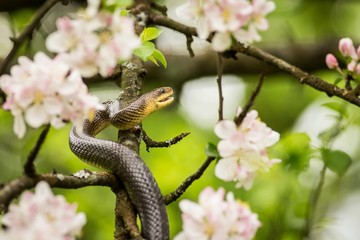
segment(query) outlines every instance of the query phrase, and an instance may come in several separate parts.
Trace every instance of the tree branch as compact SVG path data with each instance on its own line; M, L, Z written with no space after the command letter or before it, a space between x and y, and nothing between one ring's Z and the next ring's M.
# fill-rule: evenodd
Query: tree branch
M32 177L36 175L36 170L34 164L34 162L41 148L49 131L50 127L50 126L48 123L42 131L35 145L29 154L26 162L24 165L24 173L29 176Z
M155 141L150 138L142 128L142 138L145 143L146 147L146 149L149 153L149 149L152 148L160 148L169 147L172 145L173 145L182 140L182 139L190 134L190 132L188 132L182 133L172 138L165 141Z
M67 175L52 173L37 175L35 177L31 177L24 175L5 184L0 189L0 212L4 212L7 208L12 199L17 197L25 190L33 188L40 181L46 181L51 187L58 188L75 189L90 186L117 186L119 183L117 179L113 174L105 172L100 172L98 173L92 172L89 177L85 178L79 178L72 175Z
M283 60L272 55L258 48L253 46L245 46L237 42L232 48L238 52L246 54L256 58L264 62L274 66L288 73L297 79L300 83L309 85L313 88L326 93L329 97L336 96L351 103L355 105L360 106L360 100L353 91L348 91L342 88L340 88L325 81L320 78L310 74L300 69L295 66L288 63Z
M320 78L310 74L293 65L290 64L285 61L270 54L254 46L249 45L245 47L242 43L235 43L231 49L236 51L258 59L275 67L283 71L288 73L297 79L300 83L308 85L315 89L325 93L329 96L336 96L355 105L360 106L360 100L357 96L357 93L353 91L348 91L328 83ZM151 13L149 17L152 23L172 29L186 35L190 35L197 36L195 28L192 28L177 22L167 17L154 12ZM210 36L208 40L211 40L211 36Z
M224 120L223 119L223 101L224 99L222 89L222 84L223 66L223 58L221 53L218 53L217 58L217 83L219 100L218 117L218 121Z
M164 201L166 205L168 205L173 202L177 200L187 189L194 181L200 178L211 163L211 162L215 160L217 158L212 157L208 157L205 161L195 173L191 175L187 178L181 184L176 190L169 194L164 197Z
M234 120L237 126L240 126L243 120L247 114L251 107L254 103L255 98L257 97L259 93L266 75L266 68L261 74L259 80L258 84L257 84L256 88L253 92L250 98L242 111Z
M130 234L131 238L137 238L141 237L139 229L136 223L136 211L130 200L128 195L123 185L120 187L118 186L112 187L112 191L113 191L116 197L115 212L115 226L114 239L119 240L128 238L128 234Z

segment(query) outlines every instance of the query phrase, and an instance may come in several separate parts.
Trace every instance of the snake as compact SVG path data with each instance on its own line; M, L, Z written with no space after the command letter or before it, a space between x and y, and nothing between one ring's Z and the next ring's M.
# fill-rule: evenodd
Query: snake
M121 104L119 99L107 101L103 103L104 109L95 111L93 119L85 119L81 129L74 124L71 129L69 139L70 148L76 156L86 163L111 172L120 179L129 195L130 199L139 215L141 226L141 236L147 240L169 240L169 226L166 208L161 192L155 179L148 167L135 151L122 144L109 140L95 138L98 133L110 125L114 126L120 130L129 130L139 125L146 116L171 104L174 100L172 87L162 87L144 94L125 108L121 108Z

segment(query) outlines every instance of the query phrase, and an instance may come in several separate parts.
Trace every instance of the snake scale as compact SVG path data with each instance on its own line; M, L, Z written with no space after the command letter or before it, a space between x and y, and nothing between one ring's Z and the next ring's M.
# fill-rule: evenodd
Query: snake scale
M119 100L110 101L103 103L105 109L96 111L93 121L85 120L82 131L77 129L75 125L71 129L69 140L71 150L82 160L87 163L101 168L114 173L123 182L128 193L140 217L142 229L141 231L142 237L148 240L165 240L169 239L169 227L166 209L161 192L152 174L142 159L134 151L123 145L112 141L95 138L96 135L105 128L112 125L121 130L125 130L130 129L141 123L142 119L151 113L167 106L172 103L173 99L172 95L174 91L169 87L162 87L145 94L129 105L121 110Z

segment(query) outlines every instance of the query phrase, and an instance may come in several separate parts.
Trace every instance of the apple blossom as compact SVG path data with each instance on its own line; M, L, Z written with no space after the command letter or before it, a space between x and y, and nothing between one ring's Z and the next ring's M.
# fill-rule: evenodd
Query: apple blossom
M74 239L81 234L81 230L86 222L86 217L84 213L77 213L76 211L77 205L67 203L64 197L60 195L54 196L49 186L46 182L39 182L35 188L35 192L26 191L20 196L20 200L18 204L11 204L7 213L2 216L2 224L7 228L2 232L0 232L0 239L15 240L19 239L36 240L44 240L50 238L56 240L69 240Z
M236 126L235 122L228 120L219 121L214 128L215 134L221 139L217 147L221 158L215 168L215 175L219 178L225 181L236 181L236 187L243 187L246 189L250 189L255 175L257 171L267 171L275 163L281 162L279 159L269 159L266 150L266 148L271 146L279 140L279 134L268 127L258 119L258 114L256 110L248 112L240 126ZM241 114L241 108L238 108L238 114Z
M0 87L7 95L7 99L3 106L4 110L10 110L14 118L14 132L19 138L23 137L26 131L25 121L30 127L37 128L45 124L50 124L56 128L62 127L66 121L70 121L79 125L86 118L91 118L92 114L98 109L104 108L96 97L89 95L86 85L83 82L79 72L75 71L70 71L70 67L58 58L51 59L41 52L34 56L33 62L28 58L23 56L18 59L19 65L14 65L10 71L10 75L2 75L0 78Z
M357 59L358 57L356 53L355 46L354 48L353 41L349 38L343 38L339 41L339 45L338 47L342 55L346 57L351 57L353 59Z
M339 65L339 61L337 59L334 55L330 53L326 55L325 61L328 68L337 70L345 81L360 80L360 45L356 49L354 45L353 46L353 41L349 38L343 38L339 40L338 48L342 56L345 63L343 66Z
M247 205L239 201L235 200L233 193L229 192L224 200L225 192L223 188L214 191L211 187L207 187L199 194L199 203L196 203L189 200L182 200L179 205L182 212L183 227L183 231L175 236L174 240L224 240L222 239L245 240L252 239L260 225L256 214L252 213Z
M251 43L255 41L259 41L262 39L257 31L263 31L268 29L268 22L265 17L269 13L275 9L275 5L272 1L262 0L206 0L202 1L198 0L189 0L188 2L180 6L177 10L177 15L185 20L192 20L196 22L196 28L199 38L206 39L209 37L211 32L215 32L212 41L212 46L214 50L220 52L224 51L230 47L233 39L245 44Z
M110 76L119 62L129 60L132 56L132 51L136 48L140 46L141 42L139 38L134 31L134 21L129 17L121 15L121 11L117 10L112 14L104 10L99 10L99 0L90 0L87 8L83 11L78 13L75 18L64 17L57 19L57 31L49 35L46 41L46 46L48 50L57 53L59 58L68 63L74 69L78 70L83 77L91 77L98 73L104 77Z
M333 69L338 67L339 66L338 62L336 58L333 54L327 54L326 57L325 61L329 69Z

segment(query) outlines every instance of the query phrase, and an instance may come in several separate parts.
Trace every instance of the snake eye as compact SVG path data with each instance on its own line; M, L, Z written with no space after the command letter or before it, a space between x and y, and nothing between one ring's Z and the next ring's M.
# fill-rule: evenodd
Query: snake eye
M164 88L162 88L158 91L160 91L160 93L164 94L166 91Z

